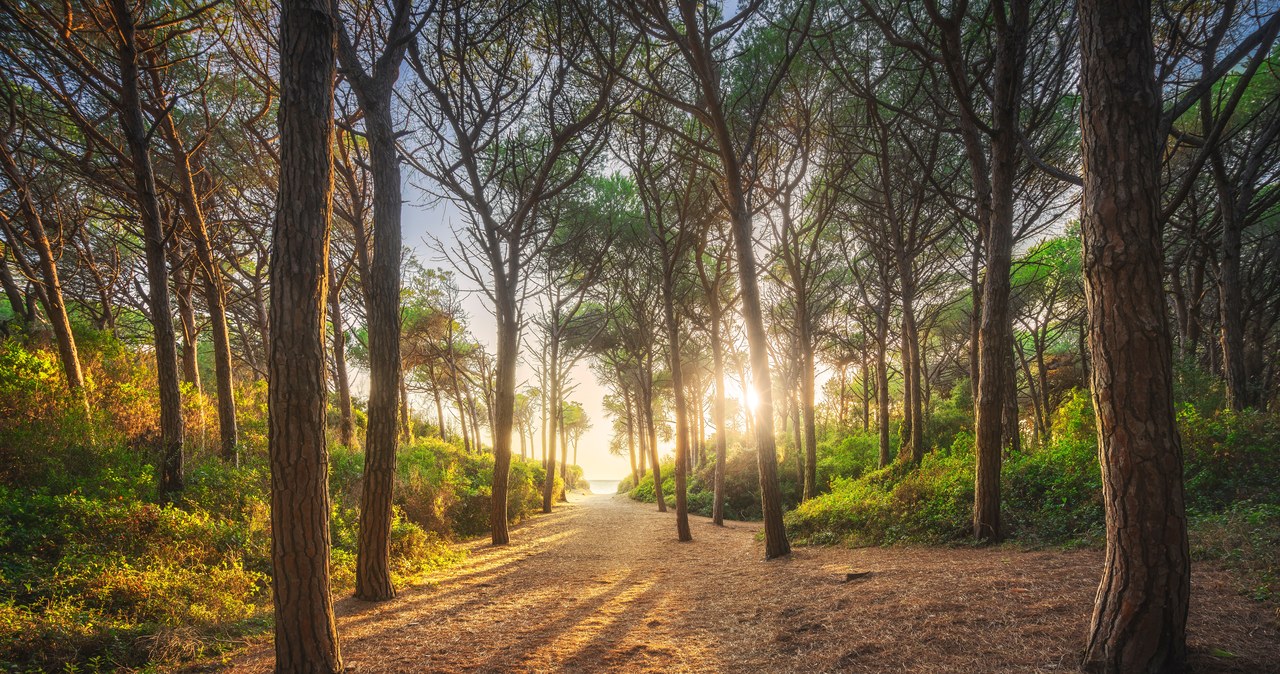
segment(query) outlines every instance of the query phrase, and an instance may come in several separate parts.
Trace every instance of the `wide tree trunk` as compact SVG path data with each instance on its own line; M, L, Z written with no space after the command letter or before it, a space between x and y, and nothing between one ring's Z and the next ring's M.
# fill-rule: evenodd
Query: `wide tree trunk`
M1189 603L1190 569L1184 505L1182 451L1172 404L1172 355L1163 289L1159 175L1163 139L1159 137L1160 93L1155 82L1150 0L1080 0L1083 179L1082 225L1093 404L1097 418L1106 520L1106 554L1084 658L1085 669L1106 674L1184 672L1187 657L1185 629Z
M339 672L344 671L331 604L328 474L328 454L325 440L326 404L324 331L329 232L332 203L333 94L335 77L335 23L330 3L318 0L283 0L280 19L280 183L270 271L269 426L276 672Z
M726 163L726 182L729 195L731 230L737 255L742 311L746 329L751 364L752 384L755 390L757 402L754 418L755 436L765 538L765 556L770 559L788 555L790 550L782 515L782 503L778 475L771 373L768 344L761 305L750 213L743 190L742 173L733 152L727 123L722 119L716 130L722 162Z
M118 56L120 67L120 88L119 117L131 159L134 195L142 224L147 271L149 308L151 314L157 371L157 387L160 404L161 464L160 493L169 499L184 487L184 447L182 409L175 334L170 303L165 247L166 234L164 230L149 149L149 127L144 118L140 96L139 57L135 21L130 4L125 0L112 0L111 6L118 33Z

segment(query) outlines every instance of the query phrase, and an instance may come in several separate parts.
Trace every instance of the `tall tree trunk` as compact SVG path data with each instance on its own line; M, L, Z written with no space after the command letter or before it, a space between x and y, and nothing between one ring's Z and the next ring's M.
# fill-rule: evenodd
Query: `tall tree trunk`
M919 465L924 453L924 421L923 416L921 362L919 356L919 337L914 308L915 293L910 276L911 264L903 263L902 288L902 348L904 387L904 422L900 432L900 450L899 459Z
M1160 94L1156 84L1149 0L1080 0L1083 179L1082 223L1090 353L1094 364L1091 380L1094 407L1097 415L1107 538L1104 568L1092 617L1084 660L1087 670L1108 673L1184 671L1187 657L1185 630L1189 603L1190 569L1184 505L1182 449L1173 411L1171 348L1163 290L1159 176L1163 138L1159 136Z
M518 320L517 295L519 285L514 264L509 266L507 275L495 273L495 294L497 298L498 333L493 414L493 444L494 464L492 484L491 540L493 545L505 545L509 543L508 519L508 486L511 457L511 439L514 417L517 360L519 353L520 327Z
M658 512L667 512L667 507L663 490L663 483L657 439L657 432L653 410L652 381L652 363L648 363L646 375L647 384L643 392L643 402L652 471L654 476L654 489Z
M714 420L716 431L716 452L714 472L713 499L713 523L723 527L723 514L725 483L725 470L727 458L727 426L724 355L721 331L721 320L719 304L715 301L711 315L711 332L713 365L715 382Z
M635 418L633 402L629 387L622 383L620 387L623 396L624 408L625 412L628 450L632 480L634 485L639 485L640 474L637 468L637 462L635 436Z
M543 488L543 513L551 513L554 499L554 488L556 465L557 423L562 422L561 413L559 370L559 344L558 333L553 333L550 337L548 370L550 383L549 390L546 395L547 419L547 448L546 469Z
M313 0L283 0L280 19L280 182L270 270L270 332L268 396L276 672L340 672L344 670L331 603L328 474L328 454L325 440L326 404L324 331L329 232L333 191L332 164L335 23L330 3Z
M361 98L374 188L373 248L367 299L370 381L357 557L356 597L369 601L382 601L395 597L390 568L390 537L396 457L401 433L399 389L401 360L400 352L401 189L398 151L396 147L388 91L385 97L369 91Z
M883 468L889 465L892 460L890 437L890 411L887 357L887 339L888 319L883 313L877 313L877 322L876 370L877 420L879 455L878 467ZM881 307L882 312L885 307Z
M438 437L443 441L447 441L445 429L445 421L443 415L443 407L439 387L438 385L433 385L433 396L437 412L437 429Z
M159 396L162 464L160 486L161 495L169 499L184 487L184 455L183 426L175 334L171 312L165 254L165 233L161 215L149 149L148 125L144 119L140 95L139 58L135 20L128 0L112 0L111 8L119 32L118 53L120 68L120 122L130 154L133 176L133 187L142 226L147 270L149 306L152 320Z
M214 257L209 238L206 218L196 185L192 161L171 114L165 114L159 122L172 155L187 232L194 244L196 257L203 281L204 294L209 314L214 351L216 388L219 422L220 449L223 460L238 466L238 426L233 387L232 359L221 269ZM155 86L157 92L161 91L158 82Z
M1028 0L1013 0L1007 9L1002 5L994 13L996 20L996 44L993 74L993 91L989 201L983 244L986 253L979 338L978 392L975 423L975 501L973 527L975 539L990 542L999 541L1003 534L1000 517L1000 475L1005 431L1004 422L1011 354L1011 322L1009 307L1015 197L1014 184L1019 167L1018 130L1028 9Z
M1241 236L1243 224L1234 206L1235 201L1233 191L1222 170L1214 170L1217 179L1222 227L1222 242L1218 278L1218 295L1221 351L1228 406L1235 410L1242 410L1251 404L1249 396L1245 362L1243 304L1240 276L1241 258Z
M800 310L800 343L802 351L800 355L800 406L802 415L805 463L805 469L803 475L803 498L807 500L816 495L816 432L815 389L816 367L812 332L807 306Z
M688 409L684 387L679 324L676 320L674 295L675 289L675 260L664 260L663 307L669 345L668 354L671 373L676 429L676 456L674 480L677 534L678 540L684 542L692 540L688 516L687 479L689 444L689 430Z
M559 424L561 453L560 464L560 474L564 487L559 498L563 502L568 502L567 495L569 488L568 457L567 459L569 441L568 440L567 428L562 417Z

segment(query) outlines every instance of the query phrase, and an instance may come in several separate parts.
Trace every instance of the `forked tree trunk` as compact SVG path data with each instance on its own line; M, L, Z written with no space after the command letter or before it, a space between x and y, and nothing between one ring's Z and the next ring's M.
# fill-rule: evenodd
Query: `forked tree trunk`
M1096 410L1106 518L1106 557L1091 622L1084 661L1087 670L1109 674L1182 672L1187 664L1186 637L1190 573L1184 504L1182 451L1173 411L1171 348L1163 290L1159 176L1163 138L1159 137L1160 95L1155 82L1150 0L1080 0L1083 179L1082 225L1093 405Z
M144 119L140 96L139 57L135 20L128 0L112 0L111 7L119 34L118 53L120 68L120 121L131 158L134 195L142 224L147 271L149 307L152 319L160 409L161 453L162 459L160 491L165 498L170 498L184 487L184 439L176 343L170 302L165 247L165 236L149 149L148 125Z
M269 437L276 672L340 672L344 669L331 605L329 560L330 552L328 477L328 454L325 440L326 404L324 331L329 232L332 205L333 97L335 76L335 23L330 3L323 0L283 0L280 18L280 181L270 274Z

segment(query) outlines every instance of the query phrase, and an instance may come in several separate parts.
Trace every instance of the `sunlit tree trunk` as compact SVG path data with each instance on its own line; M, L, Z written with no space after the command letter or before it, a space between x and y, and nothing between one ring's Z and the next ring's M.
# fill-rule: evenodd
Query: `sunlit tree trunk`
M46 313L57 342L59 357L69 390L87 416L89 410L78 351L64 302L61 281L52 247L33 197L28 190L28 186L7 146L0 142L0 165L17 195L38 260L44 289L43 297ZM14 311L18 314L22 313L22 302L17 297L16 286L11 279L4 284ZM0 267L5 262L0 258Z
M316 0L283 0L280 19L280 183L270 271L270 335L268 396L273 578L276 672L340 672L344 670L331 603L328 474L328 454L325 440L326 404L324 331L329 231L333 191L333 96L335 77L335 24L330 3Z
M688 468L689 438L689 422L681 354L680 328L675 313L675 260L666 259L664 263L663 286L663 309L668 338L668 357L671 374L676 426L676 454L674 482L677 535L678 541L692 541L689 524L686 481Z
M209 326L213 343L215 379L219 425L220 450L223 460L233 465L238 465L238 423L234 397L230 339L221 269L210 244L206 216L196 184L191 157L181 137L171 114L165 114L159 122L172 156L187 233L194 245L197 264L203 280L204 294L210 321Z
M134 196L142 224L148 283L148 297L153 329L160 411L161 453L162 459L160 493L169 499L184 487L184 439L176 343L170 303L165 247L166 234L161 216L149 146L149 126L144 118L140 96L139 51L136 36L137 29L131 7L126 0L112 0L111 6L117 30L120 86L120 121L131 158Z
M716 432L716 452L714 472L713 499L713 523L723 526L723 515L725 471L727 456L727 426L724 355L719 312L715 310L711 316L711 332L713 365L715 381L714 420ZM718 310L718 301L714 305Z

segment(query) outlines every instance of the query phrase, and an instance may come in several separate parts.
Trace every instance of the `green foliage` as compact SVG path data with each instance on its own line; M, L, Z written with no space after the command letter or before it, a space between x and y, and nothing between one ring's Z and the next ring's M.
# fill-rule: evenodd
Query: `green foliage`
M800 542L827 544L845 541L857 544L881 544L897 542L937 543L958 538L968 525L971 515L973 492L972 440L968 435L957 439L950 451L937 451L927 454L917 470L897 461L886 468L869 472L858 478L834 478L831 491L804 502L786 515L787 530Z
M837 441L819 442L817 448L818 459L816 468L818 484L822 486L829 485L833 479L854 479L877 467L879 460L879 436L875 432L865 433L858 431L845 436Z
M81 355L90 384L91 418L66 398L55 354L10 340L0 340L0 504L0 669L97 670L167 666L216 653L241 637L270 627L270 561L269 470L266 463L266 388L264 382L245 382L237 388L243 466L229 466L192 440L186 487L173 503L157 503L154 456L154 375L147 364L107 334L89 331L81 343ZM492 459L428 437L403 450L398 458L396 498L391 537L393 579L400 585L462 558L448 540L487 531L490 506ZM336 445L330 453L332 585L339 596L353 587L363 453ZM509 511L514 522L541 508L541 464L516 460L512 467ZM188 388L184 395L188 407L200 400L210 412L215 402Z
M1237 502L1251 501L1261 503L1280 504L1280 491L1275 487L1280 473L1280 415L1255 411L1234 412L1228 409L1205 415L1193 404L1185 403L1176 411L1183 442L1188 508L1194 512L1211 513L1222 510Z
M1242 573L1245 593L1260 601L1275 599L1280 591L1280 554L1280 504L1246 500L1234 503L1221 512L1207 515L1192 515L1190 530L1191 553L1194 560L1214 560Z
M1280 474L1280 416L1262 412L1201 411L1212 407L1214 387L1199 387L1212 401L1184 402L1177 412L1185 459L1186 494L1194 553L1198 558L1220 560L1243 571L1250 584L1246 591L1257 597L1273 597L1280 537L1280 495L1275 488L1275 476ZM961 542L968 539L973 495L972 436L961 432L948 450L928 453L918 471L897 463L883 470L868 470L874 439L858 433L821 447L819 468L830 470L830 491L797 506L786 518L789 532L802 543L880 545L900 542L929 543ZM1038 545L1098 544L1105 528L1095 422L1089 393L1076 389L1066 394L1050 419L1053 440L1044 447L1025 446L1022 451L1005 455L1002 477L1003 515L1010 537L1016 542Z

